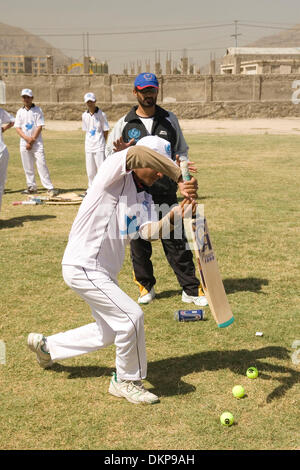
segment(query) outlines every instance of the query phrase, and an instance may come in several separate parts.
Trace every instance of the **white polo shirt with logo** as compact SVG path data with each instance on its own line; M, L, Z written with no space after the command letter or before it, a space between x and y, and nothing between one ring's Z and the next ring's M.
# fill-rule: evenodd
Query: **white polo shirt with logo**
M87 109L82 115L82 130L86 132L85 143L85 152L96 152L100 150L105 150L105 146L106 144L104 136L104 131L109 131L110 128L106 117L105 113L96 106L96 110L94 114L91 114Z
M37 127L45 125L44 116L41 108L35 105L31 105L33 106L28 110L24 106L17 111L14 127L17 128L21 128L22 132L27 136L31 137L34 133ZM43 141L41 133L40 133L33 145L33 150L43 146ZM22 137L20 140L20 150L26 150L27 143Z
M138 192L132 173L126 170L126 156L129 149L125 149L110 156L103 163L100 171L96 176L80 207L71 229L67 246L61 264L85 267L94 271L103 271L116 279L124 260L126 246L132 238L136 237L141 228L147 223L157 221L157 216L151 195L142 190Z

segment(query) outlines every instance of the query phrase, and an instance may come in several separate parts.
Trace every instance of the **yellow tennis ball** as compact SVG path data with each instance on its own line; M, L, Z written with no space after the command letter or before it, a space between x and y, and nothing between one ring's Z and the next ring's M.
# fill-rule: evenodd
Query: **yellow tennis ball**
M254 367L249 367L251 368L248 368L246 373L247 377L253 379L257 378L258 374L258 370Z
M237 398L241 398L244 397L245 393L245 392L244 388L240 385L237 385L232 388L232 390L233 396Z
M224 412L220 417L220 421L222 425L227 426L231 426L233 424L234 420L234 419L233 415L229 412Z

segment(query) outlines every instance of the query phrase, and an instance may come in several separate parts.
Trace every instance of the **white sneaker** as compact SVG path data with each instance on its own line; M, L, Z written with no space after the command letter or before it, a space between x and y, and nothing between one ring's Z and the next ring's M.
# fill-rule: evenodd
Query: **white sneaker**
M51 359L50 353L43 350L43 346L44 346L46 341L45 337L41 334L35 333L30 333L28 336L27 343L30 350L36 353L37 362L38 362L41 367L45 369L50 367L53 365L53 361Z
M139 296L141 297L138 298L138 303L141 304L147 304L151 302L155 297L155 293L154 288L153 286L150 291L149 293L144 287L143 291L147 293L144 294Z
M109 389L109 393L117 397L122 397L126 398L130 402L136 404L144 403L149 404L153 404L159 402L159 398L155 395L145 389L141 381L127 381L125 380L117 381L116 373L113 373L113 376L110 382Z
M208 302L205 296L191 296L185 293L185 291L182 291L182 301L186 303L193 303L198 306L202 306L203 307L208 305Z

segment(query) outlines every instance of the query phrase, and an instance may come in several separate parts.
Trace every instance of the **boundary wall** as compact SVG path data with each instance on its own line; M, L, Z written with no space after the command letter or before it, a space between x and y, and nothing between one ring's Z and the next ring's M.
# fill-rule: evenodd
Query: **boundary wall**
M267 75L164 75L158 77L160 83L158 104L171 111L175 112L179 119L194 119L209 118L213 119L240 118L300 117L300 107L292 99L296 91L295 82L299 90L298 101L300 101L300 74L276 75ZM42 106L47 120L78 120L85 108L83 97L86 92L92 91L96 94L98 106L106 113L109 120L115 120L127 112L137 101L132 92L135 76L115 75L46 75L14 74L1 76L6 85L6 103L5 108L13 113L20 107L21 101L20 93L23 88L29 88L33 90L35 103Z

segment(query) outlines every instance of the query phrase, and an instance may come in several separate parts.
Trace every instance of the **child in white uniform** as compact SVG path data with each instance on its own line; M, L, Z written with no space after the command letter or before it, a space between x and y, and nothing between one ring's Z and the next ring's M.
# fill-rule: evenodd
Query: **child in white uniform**
M34 170L35 161L42 185L47 189L50 196L55 196L58 192L54 187L51 181L49 172L45 158L43 141L41 133L42 129L45 124L44 120L44 116L41 108L33 104L33 92L29 89L23 89L21 93L22 99L23 97L24 106L17 111L17 113L14 127L21 138L20 141L20 148L21 158L26 178L27 189L22 192L25 194L29 194L37 192L37 187Z
M96 96L92 93L85 93L84 100L88 108L82 115L82 130L86 132L85 141L86 168L88 179L88 187L90 188L99 168L105 159L105 147L109 129L109 125L105 113L96 106Z
M56 361L97 350L114 343L116 347L116 371L110 383L109 392L115 396L122 397L133 403L154 403L158 401L158 397L144 389L141 380L145 378L147 369L143 316L143 312L138 304L118 287L117 276L123 264L126 246L132 237L139 235L148 239L157 239L165 230L166 224L172 224L178 211L181 218L181 206L174 207L168 215L158 222L151 195L144 191L144 185L150 186L165 174L176 181L183 196L190 198L196 197L197 182L193 177L190 182L182 182L181 170L171 159L168 153L170 147L167 141L157 136L149 136L140 140L138 145L114 154L106 159L81 205L72 227L62 262L64 281L89 304L95 322L84 326L45 338L42 334L32 333L28 335L28 344L31 350L36 352L39 364L45 368L50 367Z

